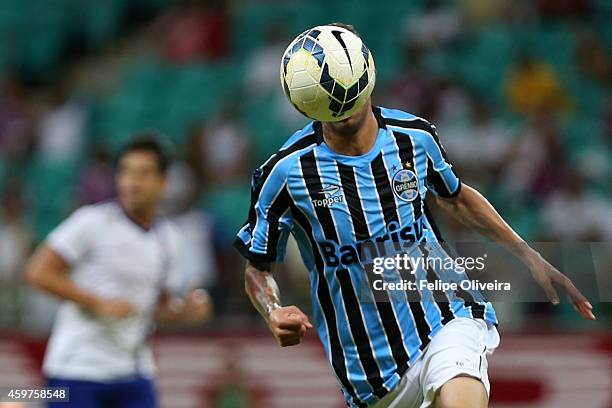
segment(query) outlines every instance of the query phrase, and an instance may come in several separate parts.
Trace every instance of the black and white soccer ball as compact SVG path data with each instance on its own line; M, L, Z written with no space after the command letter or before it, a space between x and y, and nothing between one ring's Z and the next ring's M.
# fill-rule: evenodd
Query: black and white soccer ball
M375 67L372 54L359 36L344 28L331 25L325 25L312 28L302 33L293 40L285 51L281 61L280 76L284 92L296 109L309 118L320 121L335 122L349 117L365 104L372 92L375 84Z

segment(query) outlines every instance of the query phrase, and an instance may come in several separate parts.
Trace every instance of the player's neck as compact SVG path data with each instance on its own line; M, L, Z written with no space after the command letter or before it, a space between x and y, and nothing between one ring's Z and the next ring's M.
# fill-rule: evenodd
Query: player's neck
M122 205L122 208L127 218L129 218L132 222L136 224L143 229L148 230L152 227L155 221L156 212L155 208L129 209Z
M328 126L323 125L323 138L328 147L335 152L343 155L352 156L359 156L368 153L373 147L376 142L379 128L378 123L373 113L370 111L361 127L354 132L349 134L336 133L333 128Z

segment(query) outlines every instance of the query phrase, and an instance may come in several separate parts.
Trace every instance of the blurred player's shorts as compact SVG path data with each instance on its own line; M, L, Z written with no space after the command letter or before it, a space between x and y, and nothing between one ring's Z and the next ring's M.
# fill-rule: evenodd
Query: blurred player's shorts
M153 380L146 377L132 377L110 382L98 382L78 380L60 379L49 378L48 383L49 387L69 387L69 402L53 403L49 403L48 408L97 408L102 407L125 408L156 408L156 394Z

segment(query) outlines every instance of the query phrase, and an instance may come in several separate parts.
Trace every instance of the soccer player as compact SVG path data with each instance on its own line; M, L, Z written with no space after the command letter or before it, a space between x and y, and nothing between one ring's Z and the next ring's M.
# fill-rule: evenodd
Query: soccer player
M210 315L211 305L207 294L201 290L192 291L183 299L173 295L180 286L180 274L176 267L179 254L180 237L171 224L155 214L165 188L168 157L154 137L142 137L132 142L121 152L117 162L116 177L119 200L80 208L54 230L35 253L28 266L27 277L31 284L63 299L46 351L43 367L49 386L69 387L70 403L51 403L49 407L107 408L151 408L157 406L153 382L154 368L152 353L148 344L154 320L190 324L203 321Z
M360 261L360 257L373 248L370 244L394 241L427 243L433 247L441 239L425 204L426 197L432 195L446 213L507 248L525 263L553 303L559 303L553 284L563 288L579 312L587 319L594 319L591 305L569 280L522 240L479 192L460 181L451 166L433 125L423 119L402 111L373 106L369 98L366 104L351 116L336 122L311 122L296 133L254 173L252 181L252 201L247 222L238 234L234 245L248 261L245 272L245 286L252 303L266 321L278 343L284 347L299 344L307 329L316 328L349 406L382 408L441 407L487 407L489 390L486 355L498 346L497 319L491 304L477 297L450 297L444 302L437 293L421 293L418 302L384 293L387 299L368 297L370 272ZM281 304L279 290L273 276L276 262L282 259L288 234L295 237L310 275L313 323L307 315L295 306ZM441 271L415 271L417 279L427 279ZM343 27L356 34L352 26Z

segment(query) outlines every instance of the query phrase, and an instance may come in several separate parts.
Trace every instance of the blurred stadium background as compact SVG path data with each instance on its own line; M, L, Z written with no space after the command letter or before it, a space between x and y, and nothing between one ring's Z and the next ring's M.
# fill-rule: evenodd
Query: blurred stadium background
M373 98L376 104L404 109L435 122L455 167L467 182L480 188L525 238L535 241L612 241L612 3L608 0L424 0L372 2L361 0L311 1L135 0L0 0L0 386L40 384L39 364L55 309L55 301L24 286L22 266L34 247L64 217L80 205L113 197L112 156L133 135L152 130L159 132L176 157L165 209L191 240L184 268L186 285L206 286L215 298L217 316L208 326L185 332L160 331L155 340L160 369L160 387L164 407L343 407L336 384L314 337L295 350L278 350L243 294L241 260L230 244L247 211L250 172L306 121L286 102L278 81L279 56L292 37L311 26L336 21L351 23L362 33L376 60L378 79ZM502 346L492 360L493 407L612 407L612 338L610 304L596 304L599 320L593 324L581 323L570 307L512 303L500 305ZM309 307L307 280L293 248L279 277L285 300ZM470 235L455 224L444 223L450 238L469 239Z

